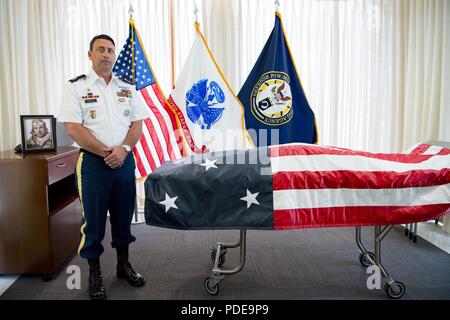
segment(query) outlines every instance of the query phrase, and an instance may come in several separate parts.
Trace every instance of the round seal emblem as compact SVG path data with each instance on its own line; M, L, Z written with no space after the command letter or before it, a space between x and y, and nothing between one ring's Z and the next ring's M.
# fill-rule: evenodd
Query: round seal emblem
M290 121L293 117L292 96L290 86L290 77L285 73L277 71L271 71L262 75L254 87L250 98L251 110L256 119L265 124L277 126L278 125L282 125Z
M225 100L225 94L217 82L213 81L208 82L208 79L201 79L192 85L191 89L186 92L186 113L191 122L199 125L202 130L210 129L221 117L225 108L219 106L223 104Z

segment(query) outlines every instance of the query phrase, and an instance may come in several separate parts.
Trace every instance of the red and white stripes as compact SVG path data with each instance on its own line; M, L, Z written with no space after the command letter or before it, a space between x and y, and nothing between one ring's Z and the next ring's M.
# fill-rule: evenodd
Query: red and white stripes
M146 109L149 117L143 121L143 135L133 151L136 161L136 178L144 177L168 160L172 160L181 158L180 147L182 146L182 142L178 140L176 133L178 128L175 115L167 103L157 83L156 82L148 87L140 90L143 99L148 108ZM182 139L180 134L178 139Z
M302 144L292 144L270 147L270 153L273 177L274 228L279 229L388 224L407 223L432 219L450 211L450 149L421 144L412 149L410 154L385 154L362 152L339 148Z

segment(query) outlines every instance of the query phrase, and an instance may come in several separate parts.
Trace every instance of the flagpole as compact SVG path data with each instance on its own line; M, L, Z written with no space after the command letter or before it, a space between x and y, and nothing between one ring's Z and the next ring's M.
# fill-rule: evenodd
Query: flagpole
M135 68L134 61L134 40L135 42L134 35L134 23L133 16L134 10L130 1L129 13L129 17L130 15L129 21L131 29L131 41L130 45L131 45L132 58L131 77L132 83L134 86L135 82L135 73L134 66Z
M198 10L196 2L195 3L195 7L194 11L195 19L195 23L198 23Z
M173 14L174 16L173 9L173 0L170 0L170 9L169 7L170 15L170 23L171 43L171 75L172 89L176 88L175 87L174 70L175 72L174 59L174 49L175 51L174 44L174 23Z
M280 5L279 0L275 0L276 13L277 12L279 12L279 9Z
M134 58L134 25L133 16L134 10L130 1L130 6L128 11L129 15L129 21L131 29L132 37L132 44L131 42L132 48L132 81L134 84L134 64L133 66ZM135 202L134 218L131 222L131 224L140 224L144 222L145 222L145 220L139 218L138 196L138 194L136 191Z
M130 3L129 9L128 12L131 20L133 17L134 10L131 3L131 2Z

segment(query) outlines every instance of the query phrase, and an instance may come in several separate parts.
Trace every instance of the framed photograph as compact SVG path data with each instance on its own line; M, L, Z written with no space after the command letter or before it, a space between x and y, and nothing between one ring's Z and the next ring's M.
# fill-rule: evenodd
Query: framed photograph
M56 118L52 115L20 115L21 126L22 148L22 152L37 152L52 151L56 150Z

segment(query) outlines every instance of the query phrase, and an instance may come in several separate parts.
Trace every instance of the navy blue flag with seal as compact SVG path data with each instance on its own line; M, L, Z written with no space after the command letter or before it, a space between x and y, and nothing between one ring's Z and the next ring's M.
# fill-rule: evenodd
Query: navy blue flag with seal
M257 141L257 146L291 143L292 142L317 143L317 133L314 113L310 107L293 60L284 32L280 14L276 11L275 25L257 61L237 96L244 106L246 127L252 137L253 141ZM276 132L270 129L279 129Z

